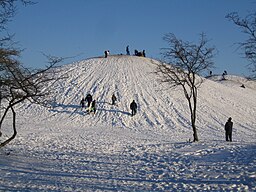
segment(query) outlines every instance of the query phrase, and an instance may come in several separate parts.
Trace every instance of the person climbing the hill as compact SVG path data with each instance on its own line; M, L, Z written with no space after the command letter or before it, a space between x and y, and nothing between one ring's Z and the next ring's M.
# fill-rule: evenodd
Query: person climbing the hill
M231 116L226 123L225 126L225 131L226 141L228 141L232 142L232 134L233 122L230 120L232 120Z
M85 106L85 99L83 97L80 102L81 107L84 108Z
M96 111L96 100L93 100L91 106L90 112L94 112L95 115Z
M130 105L130 109L132 110L131 116L134 116L136 114L137 110L137 105L134 99Z
M115 105L115 103L117 100L117 99L114 93L113 94L111 98L112 100L112 105Z
M108 52L106 51L104 51L105 58L107 58L108 54Z
M88 109L89 108L92 101L92 95L90 93L86 95L88 96L85 97L85 101L89 102L88 103L87 107L88 105Z

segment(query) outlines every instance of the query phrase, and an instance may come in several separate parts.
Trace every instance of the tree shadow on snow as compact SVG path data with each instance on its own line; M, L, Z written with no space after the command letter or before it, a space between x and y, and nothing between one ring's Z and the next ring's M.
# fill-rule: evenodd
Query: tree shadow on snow
M56 103L53 106L52 104L52 109L50 109L51 112L60 113L65 113L70 115L77 114L84 115L84 109L82 109L80 105L76 105L72 104L68 105L64 104ZM130 116L131 114L130 112L124 111L117 109L111 109L97 108L97 111L100 111L110 113L119 113L121 114ZM111 106L116 106L117 108L117 105L112 105L110 102L101 101L97 102L97 105L106 104L107 104Z
M75 105L69 104L71 105L59 104L54 104L53 106L52 104L52 109L51 109L48 111L59 113L64 113L72 115L73 114L83 114L83 112L80 105Z
M111 113L120 113L121 114L130 116L132 114L126 111L122 111L117 109L106 109L100 108L102 109L97 109L97 111L101 111Z
M98 100L97 105L102 106L106 105L105 104L115 107L117 107L116 109L107 109L98 107L97 110L98 111L106 112L111 113L119 113L121 114L130 116L131 114L131 113L126 111L120 110L118 108L118 105L112 105L112 103L105 101L99 101Z

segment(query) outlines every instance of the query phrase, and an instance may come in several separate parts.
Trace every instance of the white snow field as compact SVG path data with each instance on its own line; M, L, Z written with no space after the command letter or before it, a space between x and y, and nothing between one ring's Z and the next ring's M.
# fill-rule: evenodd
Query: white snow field
M156 60L141 57L121 55L114 55L107 58L93 58L60 67L58 75L65 75L65 79L61 80L54 88L55 94L51 108L45 108L35 105L24 104L19 106L17 123L18 135L7 147L0 149L0 191L256 191L256 82L240 77L228 75L227 80L222 81L220 76L214 76L205 80L199 91L197 121L199 142L192 143L192 130L190 126L190 115L187 102L184 97L183 92L179 89L169 89L167 85L161 85L154 73ZM89 92L97 102L97 114L86 114L85 110L81 110L80 99ZM230 116L234 121L233 133L233 142L225 142L224 124ZM9 117L4 124L2 129L3 135L1 141L11 135L11 118ZM129 106L133 99L138 103L138 113L131 118ZM111 105L111 97L114 92L118 99L116 106ZM240 87L244 83L245 88Z

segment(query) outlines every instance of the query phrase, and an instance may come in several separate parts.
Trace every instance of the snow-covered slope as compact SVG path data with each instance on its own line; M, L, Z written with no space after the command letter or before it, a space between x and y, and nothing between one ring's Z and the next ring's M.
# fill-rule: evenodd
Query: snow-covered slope
M159 132L164 131L171 132L167 135L175 140L177 134L186 135L181 140L187 140L191 138L190 117L187 101L184 97L183 93L180 89L170 90L168 86L160 85L157 77L155 73L155 63L158 62L148 58L129 56L111 56L106 58L89 59L81 62L64 66L60 75L67 76L64 80L59 82L54 89L56 93L55 102L51 110L31 106L26 112L47 118L49 121L54 120L70 126L90 127L97 126L107 126L140 130L145 129L149 131ZM239 133L245 133L256 126L256 93L255 82L250 82L250 88L240 88L241 83L238 82L241 78L232 77L232 81L212 81L206 79L199 91L198 106L198 120L197 122L199 134L205 134L199 137L203 139L210 133L215 135L217 140L222 135L223 125L229 116L233 118L235 130ZM87 115L81 111L79 104L82 97L84 97L87 93L91 93L97 102L97 113L94 115ZM138 114L131 118L129 106L133 98L138 104ZM117 106L111 106L111 97L114 92L118 99ZM249 137L255 137L255 131L253 136L250 131ZM233 83L235 78L238 83ZM240 140L248 138L236 138Z
M227 80L221 82L219 78L206 79L199 90L197 124L200 142L196 144L186 142L192 139L192 131L190 125L190 116L187 102L181 89L169 89L167 85L160 85L155 72L155 65L157 61L147 58L132 56L119 55L106 58L94 58L60 67L61 72L55 74L67 77L54 86L55 93L51 109L26 104L19 107L21 115L18 119L18 136L9 148L17 153L26 154L42 159L37 163L33 160L22 157L20 166L27 170L26 163L38 165L42 164L39 174L50 169L54 170L48 177L59 185L52 183L38 184L44 176L40 175L35 186L47 187L54 190L71 191L97 190L96 184L99 190L117 190L121 191L142 190L183 190L190 189L194 190L203 189L255 189L253 182L255 171L255 157L249 157L247 169L242 166L234 168L211 168L204 166L201 170L200 163L194 165L192 161L206 162L205 158L212 158L217 167L221 165L221 154L224 154L223 162L234 161L243 161L240 156L231 157L227 154L231 149L236 154L250 152L255 155L255 149L256 129L256 83L252 81L246 81L239 77L227 76ZM90 92L97 101L97 111L95 115L86 113L79 107L80 99ZM232 117L234 122L233 141L234 145L228 144L224 141L224 124L228 117ZM130 116L129 104L134 99L138 104L138 112L134 117ZM3 169L5 178L0 184L7 183L2 189L8 188L13 181L9 177L10 171ZM219 173L224 172L235 174L241 172L241 176L232 183L233 176L219 179ZM58 178L77 183L78 187L73 183L70 190L64 181L58 183ZM111 105L111 97L114 92L118 99L117 105ZM90 187L78 181L80 177L90 183ZM109 169L113 171L108 181L105 171ZM14 157L1 156L17 163ZM204 186L200 182L204 177L208 181ZM22 178L17 189L22 189L23 180ZM199 173L192 182L193 172ZM31 184L26 189L38 189ZM208 169L212 170L215 175L207 174ZM99 160L103 162L102 167L95 168L94 166L100 166ZM248 179L247 184L239 182L244 179ZM188 171L182 177L181 170ZM63 168L71 175L65 175ZM11 122L6 121L6 129ZM52 159L59 160L55 163L51 162ZM8 166L6 161L2 161L2 164ZM43 158L49 165L42 163ZM247 88L240 88L242 83ZM229 184L236 184L232 188ZM58 172L57 177L53 172ZM16 173L15 168L11 172ZM134 168L138 166L142 169ZM33 174L36 169L32 169ZM88 169L92 171L88 174Z

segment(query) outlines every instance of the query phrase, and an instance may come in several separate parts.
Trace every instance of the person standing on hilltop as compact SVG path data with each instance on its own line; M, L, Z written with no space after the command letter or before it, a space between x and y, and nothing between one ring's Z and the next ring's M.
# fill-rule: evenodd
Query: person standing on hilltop
M144 51L143 49L142 56L145 57L146 57L145 49Z
M134 116L136 114L137 110L137 105L134 99L130 105L130 109L132 110L131 116Z
M126 48L126 54L129 55L130 55L129 46L129 44Z
M226 123L225 126L225 131L226 141L228 141L232 142L232 134L233 122L230 120L232 120L231 116Z

